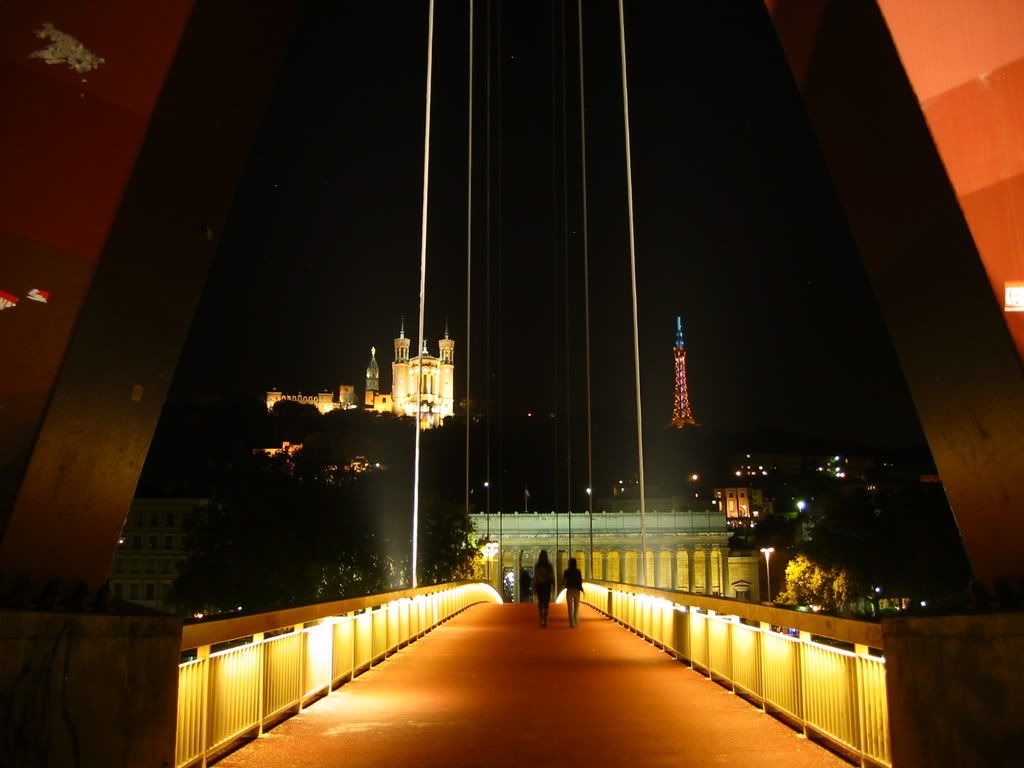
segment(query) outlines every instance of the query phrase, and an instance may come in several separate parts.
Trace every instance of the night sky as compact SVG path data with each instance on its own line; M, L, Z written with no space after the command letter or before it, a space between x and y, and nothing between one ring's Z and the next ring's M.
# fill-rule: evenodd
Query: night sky
M645 429L663 428L671 419L674 315L684 316L693 410L703 429L721 432L780 430L879 447L924 441L892 347L761 0L695 4L632 3L626 11L638 263L641 364ZM370 345L377 346L384 391L390 390L391 345L403 313L410 336L415 336L418 297L427 3L387 3L310 3L295 37L237 198L177 373L172 398L200 394L259 394L272 387L308 393L350 382L361 395ZM560 6L547 2L492 3L477 2L475 103L472 400L485 410L485 363L490 363L494 421L521 419L527 411L581 422L581 409L565 407L566 391L581 405L585 382L576 5L567 6L563 47ZM626 190L616 3L603 0L584 3L593 404L604 438L623 451L635 444ZM436 16L426 327L431 352L447 321L456 345L457 401L465 396L466 324L466 193L467 3L441 2ZM561 65L566 63L566 187L563 196ZM568 221L568 270L562 223ZM489 70L490 119L485 109Z

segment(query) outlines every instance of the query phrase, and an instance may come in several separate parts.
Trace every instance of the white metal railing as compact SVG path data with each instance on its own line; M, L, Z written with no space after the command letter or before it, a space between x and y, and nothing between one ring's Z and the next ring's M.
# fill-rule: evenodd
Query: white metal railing
M196 649L197 658L179 665L176 750L175 766L206 765L208 758L229 748L241 738L260 735L265 725L278 718L298 712L312 699L327 693L472 604L483 602L496 603L502 600L491 586L479 583L458 583L407 590L275 612L189 625L183 631L182 650ZM211 646L251 637L248 642L222 651L211 653Z
M882 634L877 624L821 616L751 603L606 582L585 582L583 600L657 645L768 709L783 714L804 729L839 745L859 758L861 765L891 766L884 658L869 653L871 648L882 649ZM812 636L826 637L853 645L853 651L813 641ZM773 626L789 628L797 635L772 630ZM757 622L756 627L740 620Z

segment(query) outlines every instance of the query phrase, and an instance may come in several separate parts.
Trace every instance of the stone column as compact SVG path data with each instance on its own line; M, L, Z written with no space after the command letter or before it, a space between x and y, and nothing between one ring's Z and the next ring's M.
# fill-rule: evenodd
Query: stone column
M627 549L619 549L619 583L626 583L627 572L626 569L626 559Z
M678 562L678 548L670 548L671 555L670 574L670 589L679 589Z
M691 547L686 547L687 559L687 578L688 582L687 589L691 592L693 592L695 587L695 549Z
M704 595L712 595L712 548L709 546L703 546L704 556L704 566L705 578Z
M721 592L722 596L727 597L731 596L731 582L729 572L729 554L728 547L719 548L721 560Z

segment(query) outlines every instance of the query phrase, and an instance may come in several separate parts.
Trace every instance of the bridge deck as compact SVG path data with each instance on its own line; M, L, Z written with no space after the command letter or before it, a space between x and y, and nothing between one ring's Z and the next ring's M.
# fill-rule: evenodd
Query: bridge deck
M564 606L553 606L549 627L538 628L534 605L478 605L456 617L442 627L221 761L223 768L263 766L460 766L584 765L679 766L703 764L843 767L846 763L645 642L584 605L579 629L568 628Z

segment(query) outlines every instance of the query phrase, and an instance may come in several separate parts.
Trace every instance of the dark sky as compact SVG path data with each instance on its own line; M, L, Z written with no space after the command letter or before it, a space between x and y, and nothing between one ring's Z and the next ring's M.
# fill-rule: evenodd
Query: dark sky
M921 442L920 428L889 340L761 0L714 3L643 3L632 0L626 10L636 220L642 386L645 423L652 429L667 424L671 415L673 318L680 313L686 325L693 411L705 428L728 432L777 429L875 445ZM361 394L369 347L377 345L385 389L390 387L391 344L402 314L415 334L419 269L426 27L426 2L330 3L309 3L253 152L176 377L174 393L259 393L271 387L307 392L351 382ZM491 362L493 392L508 419L528 410L581 418L558 403L567 388L580 400L584 382L578 90L575 2L568 5L565 49L560 42L561 6L550 2L503 2L490 5L491 56L487 57L487 3L479 1L477 12L473 297L473 399L484 401L484 362ZM634 406L625 170L616 2L587 0L584 11L594 411L627 445ZM464 396L466 338L466 3L442 2L436 20L426 331L433 352L447 317L457 348L457 399ZM561 57L566 58L566 220L562 216ZM568 221L569 291L564 284L563 219ZM490 248L487 235L487 176L490 180ZM490 120L485 111L488 68L491 94ZM485 330L488 305L493 333L488 345Z

